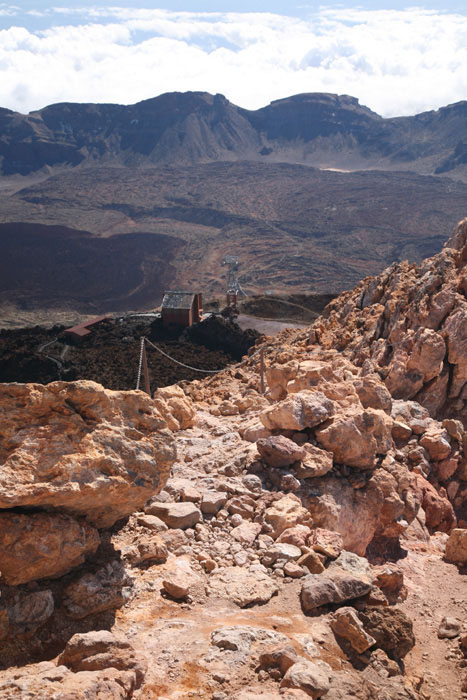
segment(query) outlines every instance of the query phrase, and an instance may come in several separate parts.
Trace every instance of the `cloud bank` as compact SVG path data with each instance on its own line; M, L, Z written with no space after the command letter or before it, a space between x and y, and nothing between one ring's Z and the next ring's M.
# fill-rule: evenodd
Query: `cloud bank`
M113 102L129 104L167 92L193 90L221 93L239 106L255 109L275 99L302 92L329 92L356 96L364 104L385 116L413 114L467 98L467 16L413 8L402 11L322 9L311 13L307 20L266 13L194 13L160 10L96 7L77 10L58 8L43 14L50 20L50 28L34 31L16 25L0 32L0 105L24 113L57 102ZM9 16L13 25L15 8L2 5L0 11Z

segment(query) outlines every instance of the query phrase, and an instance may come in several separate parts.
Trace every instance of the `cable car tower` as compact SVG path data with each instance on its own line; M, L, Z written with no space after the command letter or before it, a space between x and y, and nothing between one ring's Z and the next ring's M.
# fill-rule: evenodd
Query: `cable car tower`
M226 255L222 262L222 266L228 265L229 268L227 277L226 300L228 309L237 310L237 301L239 292L242 291L240 285L238 278L239 259L238 256L230 255Z

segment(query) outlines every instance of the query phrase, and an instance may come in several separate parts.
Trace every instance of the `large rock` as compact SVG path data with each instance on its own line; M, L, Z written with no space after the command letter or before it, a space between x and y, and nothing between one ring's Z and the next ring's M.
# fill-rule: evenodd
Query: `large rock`
M467 561L467 529L455 528L452 531L446 543L445 558L447 561L459 564L465 564Z
M87 553L95 551L100 543L98 532L86 523L80 523L70 516L62 514L32 513L28 515L7 511L0 514L0 569L3 581L9 585L16 585L37 579L59 577L83 562Z
M148 499L164 485L176 454L174 441L165 421L155 408L150 396L138 391L110 391L91 381L55 382L47 385L31 384L0 384L0 508L26 507L59 509L76 516L84 516L90 524L100 528L110 526L117 520L141 508Z
M250 571L241 567L229 567L214 572L209 579L209 591L212 596L229 599L237 605L242 608L255 603L264 603L277 593L278 587L277 583L265 573L258 571Z
M331 628L336 635L347 640L355 651L360 654L364 652L376 643L376 640L365 632L362 622L359 619L355 610L349 607L344 607L335 612L331 620Z
M326 663L322 661L311 662L305 659L301 659L289 668L281 682L281 688L296 688L304 691L308 695L315 700L325 696L329 690L332 673L331 667Z
M184 529L191 528L201 520L201 512L197 506L190 502L166 503L155 501L146 507L146 513L156 516L162 520L168 527L176 529Z
M403 611L397 608L389 607L377 607L360 612L358 615L363 624L365 631L376 640L377 646L385 651L390 658L398 660L402 658L412 649L415 644L412 622Z
M74 619L79 619L108 610L114 610L123 606L130 599L132 581L126 573L124 568L120 562L115 561L100 569L95 574L86 573L77 580L67 586L64 591L63 604L67 615Z
M372 590L372 585L367 579L344 572L340 573L334 572L331 576L324 574L313 574L307 575L303 581L301 589L301 601L303 609L308 612L328 604L336 604L364 596Z
M125 637L118 635L106 630L101 630L84 633L77 633L71 637L57 660L58 665L63 665L75 672L84 671L98 671L110 668L133 672L135 676L135 687L139 688L144 678L146 668L142 659L138 657L134 649Z
M264 511L264 520L271 528L271 536L276 538L285 530L300 524L307 524L311 521L309 512L302 506L300 500L292 494L289 494L276 501L268 508Z
M368 546L375 536L383 536L397 539L406 527L414 518L419 508L423 494L413 486L417 482L407 468L400 465L393 465L393 473L388 472L384 469L377 469L369 474L369 478L365 482L364 488L354 488L352 481L328 475L320 479L313 480L313 488L306 503L314 525L340 534L344 548L363 556Z
M334 402L326 397L321 391L303 391L289 396L285 399L267 409L260 416L262 422L265 427L272 430L277 429L288 429L300 431L318 425L334 414Z
M348 414L337 414L329 423L316 429L316 438L320 444L334 455L334 462L364 469L370 469L375 467L375 460L377 455L386 454L392 446L392 429L393 421L383 410L367 409L362 411L354 410Z
M0 681L0 700L25 700L25 698L49 699L56 698L65 698L69 700L92 700L96 699L115 700L129 700L133 695L136 688L135 681L135 675L133 671L121 671L114 668L108 668L103 671L93 672L83 671L75 673L63 665L57 667L54 663L48 661L32 666L26 666L18 670L13 677L7 678L4 682Z
M47 622L54 612L54 599L51 591L47 589L45 590L28 593L23 591L17 594L12 604L4 608L0 609L0 640L9 637L28 637L35 633L37 629Z
M258 439L256 444L260 455L264 462L269 466L279 468L290 466L295 462L304 459L306 455L305 449L299 446L291 440L281 435Z
M154 404L160 413L166 418L169 428L173 430L185 429L194 426L196 415L196 411L190 398L186 396L181 387L176 384L170 386L162 387L157 389L154 395Z

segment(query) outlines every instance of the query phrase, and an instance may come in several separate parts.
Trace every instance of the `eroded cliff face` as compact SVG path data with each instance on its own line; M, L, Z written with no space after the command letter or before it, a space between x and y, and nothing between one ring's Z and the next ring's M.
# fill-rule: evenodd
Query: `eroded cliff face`
M467 468L464 423L452 416L464 416L462 334L463 295L460 291L467 223L460 224L447 249L418 268L401 265L341 296L308 331L286 331L261 343L266 371L263 392L259 352L209 379L159 389L152 399L141 392L112 392L90 382L0 386L3 408L0 485L1 570L0 631L4 646L0 698L50 697L60 689L72 698L207 698L211 700L342 698L401 700L438 700L463 694L467 637L464 624L467 583L461 573L467 559ZM435 400L446 372L449 376L440 400Z

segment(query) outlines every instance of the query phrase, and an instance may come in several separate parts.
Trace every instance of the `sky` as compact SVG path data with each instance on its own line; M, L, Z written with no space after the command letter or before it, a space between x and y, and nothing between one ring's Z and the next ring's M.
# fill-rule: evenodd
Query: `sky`
M193 90L220 93L242 108L257 109L276 99L304 92L326 92L351 95L384 117L410 115L467 99L467 0L424 0L418 4L396 0L367 0L326 3L301 0L168 1L163 4L149 0L122 1L116 0L67 0L66 4L44 0L18 0L17 4L0 3L0 106L25 113L59 102L107 102L130 104L167 92Z

